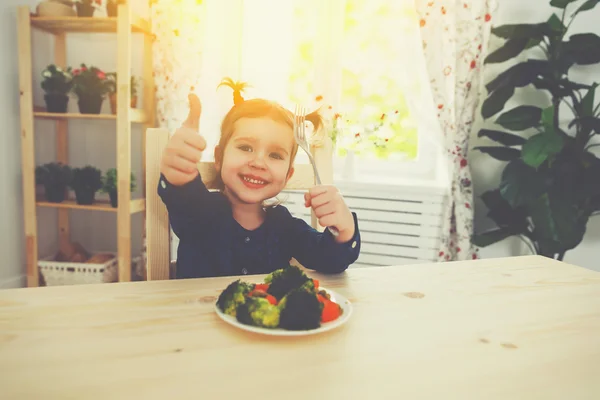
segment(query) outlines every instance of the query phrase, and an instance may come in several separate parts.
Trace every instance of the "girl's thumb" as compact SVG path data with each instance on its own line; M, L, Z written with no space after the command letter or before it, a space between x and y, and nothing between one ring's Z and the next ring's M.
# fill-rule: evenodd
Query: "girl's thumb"
M199 132L199 122L201 114L201 103L197 95L191 93L188 95L189 105L189 113L186 120L183 122L183 126L194 130Z

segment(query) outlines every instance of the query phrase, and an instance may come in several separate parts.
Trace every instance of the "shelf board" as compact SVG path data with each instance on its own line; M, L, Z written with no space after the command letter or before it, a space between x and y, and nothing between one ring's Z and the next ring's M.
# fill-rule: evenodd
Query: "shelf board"
M111 204L107 201L96 200L95 204L89 205L78 205L75 200L66 200L60 203L54 203L45 201L41 199L36 202L37 206L44 207L64 209L89 210L97 211L112 212L116 213L118 209L111 206ZM133 214L145 211L145 199L133 199L130 203L130 213Z
M42 17L31 15L30 20L33 27L52 33L70 32L77 33L117 33L117 17ZM147 20L135 15L132 18L132 32L150 34L150 25Z
M117 116L114 114L92 114L70 113L54 113L43 111L34 111L34 117L38 118L47 119L61 120L68 119L81 119L104 120L115 120L116 122ZM143 123L147 120L145 111L141 109L130 109L130 116L131 122L136 123Z

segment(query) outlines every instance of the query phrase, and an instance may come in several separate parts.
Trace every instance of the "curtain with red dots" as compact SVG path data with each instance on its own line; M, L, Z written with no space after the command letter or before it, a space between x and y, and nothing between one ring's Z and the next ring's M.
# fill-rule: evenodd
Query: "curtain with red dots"
M416 5L420 23L423 46L434 102L445 141L445 148L448 158L448 174L451 181L450 198L445 209L443 223L443 237L439 254L439 261L458 261L478 258L477 250L471 241L473 230L473 189L468 155L469 139L473 123L479 108L479 94L482 81L483 60L486 58L492 22L492 13L496 6L496 2L492 0L417 0Z

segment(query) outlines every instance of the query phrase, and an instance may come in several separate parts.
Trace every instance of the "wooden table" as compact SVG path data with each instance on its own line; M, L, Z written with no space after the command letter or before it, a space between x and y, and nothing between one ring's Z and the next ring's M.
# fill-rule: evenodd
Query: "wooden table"
M348 297L354 304L354 314L345 326L325 334L298 338L276 338L243 332L220 321L212 309L217 295L233 278L20 289L0 291L0 397L4 399L212 399L388 399L600 399L600 273L539 257L523 257L494 260L351 270L338 276L317 276L324 285Z

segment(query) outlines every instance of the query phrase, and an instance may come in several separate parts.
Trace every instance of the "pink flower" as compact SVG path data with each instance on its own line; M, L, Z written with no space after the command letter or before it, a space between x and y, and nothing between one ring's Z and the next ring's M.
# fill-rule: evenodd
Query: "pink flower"
M97 77L102 80L104 80L106 77L105 73L101 71L98 71L97 73Z

